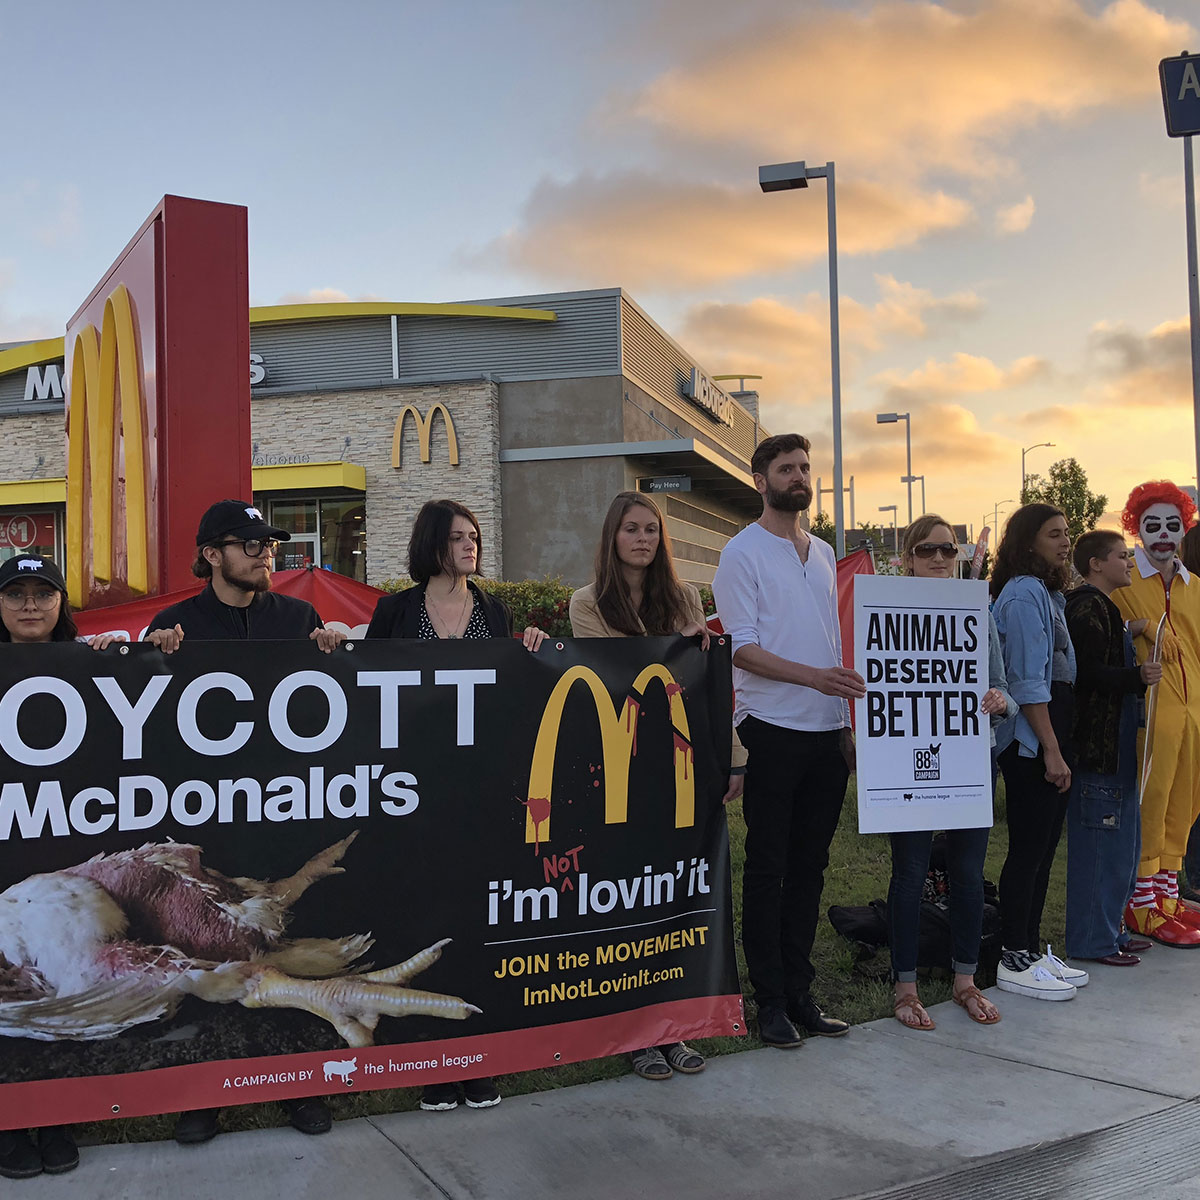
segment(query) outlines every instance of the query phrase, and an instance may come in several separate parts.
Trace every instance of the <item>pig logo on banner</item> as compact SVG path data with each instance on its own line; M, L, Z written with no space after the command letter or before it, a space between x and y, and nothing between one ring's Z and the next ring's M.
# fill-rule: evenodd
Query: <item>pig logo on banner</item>
M346 1060L326 1060L323 1065L325 1083L330 1082L335 1076L341 1079L348 1088L354 1085L352 1077L356 1070L357 1062L356 1057Z

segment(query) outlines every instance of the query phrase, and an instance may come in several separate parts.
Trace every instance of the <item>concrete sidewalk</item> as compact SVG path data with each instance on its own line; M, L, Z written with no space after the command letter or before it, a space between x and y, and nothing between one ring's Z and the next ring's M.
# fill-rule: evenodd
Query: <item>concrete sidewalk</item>
M908 1031L891 1018L855 1028L842 1040L809 1039L800 1051L757 1050L713 1060L704 1074L659 1084L626 1078L506 1100L495 1110L400 1114L338 1123L330 1134L312 1138L286 1128L224 1135L205 1147L181 1148L172 1143L86 1148L77 1172L4 1185L5 1197L163 1200L305 1198L502 1200L660 1198L833 1198L875 1194L900 1197L1132 1196L1145 1200L1200 1200L1200 954L1157 947L1134 969L1096 967L1092 982L1069 1003L1047 1003L991 992L1004 1020L993 1028L975 1025L952 1003L934 1008L935 1032Z

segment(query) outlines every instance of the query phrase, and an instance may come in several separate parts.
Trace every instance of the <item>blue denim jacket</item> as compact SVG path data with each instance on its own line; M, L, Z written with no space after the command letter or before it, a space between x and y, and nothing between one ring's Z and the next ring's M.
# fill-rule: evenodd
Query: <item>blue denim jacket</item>
M1065 634L1065 597L1059 592L1051 593L1040 579L1032 576L1016 576L1008 581L993 606L993 615L1002 643L1009 692L1018 705L1050 703L1052 679L1074 683L1076 668L1074 650L1068 635L1059 658L1059 668L1055 669L1055 618ZM1036 757L1039 741L1023 712L1019 710L1016 715L1002 723L996 730L997 751L1003 751L1015 738L1019 743L1022 757Z

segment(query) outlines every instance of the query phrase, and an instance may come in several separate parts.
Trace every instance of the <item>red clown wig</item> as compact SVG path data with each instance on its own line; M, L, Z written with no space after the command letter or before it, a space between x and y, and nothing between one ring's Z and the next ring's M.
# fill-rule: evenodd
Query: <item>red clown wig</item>
M1148 507L1157 504L1169 504L1179 508L1185 530L1190 527L1196 517L1197 509L1195 503L1188 494L1169 481L1160 480L1144 483L1134 488L1130 494L1122 514L1122 527L1132 536L1138 536L1140 519Z

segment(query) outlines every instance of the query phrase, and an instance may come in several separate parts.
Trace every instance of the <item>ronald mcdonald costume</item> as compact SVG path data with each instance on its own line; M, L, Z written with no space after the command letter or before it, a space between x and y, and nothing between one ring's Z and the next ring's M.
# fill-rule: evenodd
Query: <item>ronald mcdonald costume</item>
M1131 584L1111 594L1127 622L1147 621L1135 642L1140 663L1152 655L1160 621L1166 616L1162 648L1163 677L1157 686L1152 730L1142 736L1141 763L1150 755L1150 769L1141 798L1142 846L1136 886L1125 917L1129 928L1164 944L1183 948L1200 946L1200 916L1179 901L1177 878L1191 827L1200 811L1200 580L1192 576L1177 557L1179 543L1196 516L1196 506L1187 494L1165 480L1142 484L1131 493L1121 519L1126 530L1139 538Z

